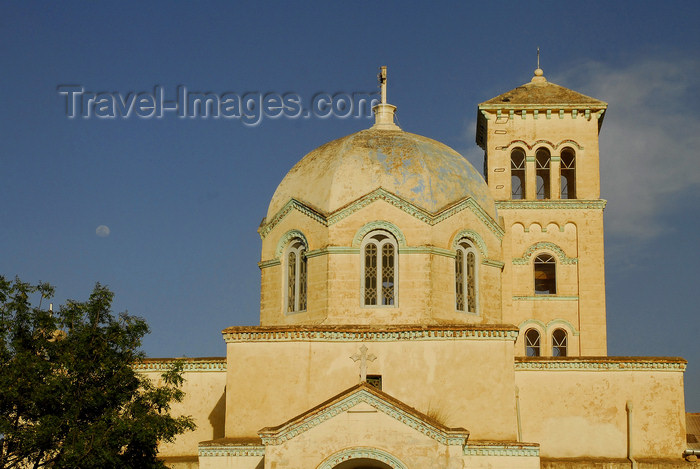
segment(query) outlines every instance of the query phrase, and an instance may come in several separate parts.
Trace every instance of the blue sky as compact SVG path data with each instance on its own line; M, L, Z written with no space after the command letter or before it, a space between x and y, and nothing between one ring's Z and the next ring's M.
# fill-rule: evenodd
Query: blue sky
M160 84L171 99L179 85L202 92L296 92L307 101L317 92L375 91L377 66L389 65L389 101L397 106L401 128L445 142L481 168L482 152L473 144L476 104L529 81L535 66L535 47L542 48L541 64L549 80L609 102L601 137L602 192L606 200L606 270L609 353L613 355L682 356L690 361L686 375L687 410L700 411L700 295L698 286L699 164L700 5L695 2L589 2L435 3L279 3L181 2L59 3L3 2L0 6L0 191L0 274L30 281L49 281L57 287L56 303L86 298L97 280L116 291L115 310L144 316L154 330L143 342L148 356L223 356L226 350L219 331L230 325L256 325L259 311L259 237L256 231L276 186L295 162L320 144L370 126L368 119L264 119L255 127L230 119L181 119L172 114L160 119L68 119L57 85L76 84L95 92L150 92ZM98 225L110 227L109 237L96 236Z

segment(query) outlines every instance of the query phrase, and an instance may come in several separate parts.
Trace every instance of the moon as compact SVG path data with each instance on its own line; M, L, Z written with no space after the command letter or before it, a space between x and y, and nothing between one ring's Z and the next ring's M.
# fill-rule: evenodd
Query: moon
M104 225L99 225L96 229L96 235L100 237L105 237L109 236L110 232L110 230L108 226Z

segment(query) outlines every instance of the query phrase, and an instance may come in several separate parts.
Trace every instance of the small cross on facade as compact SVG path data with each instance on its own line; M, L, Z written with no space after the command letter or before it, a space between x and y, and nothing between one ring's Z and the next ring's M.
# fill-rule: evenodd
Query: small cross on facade
M374 361L377 357L373 354L367 354L368 348L363 344L360 348L360 354L353 354L350 358L355 362L360 361L360 383L366 382L367 376L367 361Z

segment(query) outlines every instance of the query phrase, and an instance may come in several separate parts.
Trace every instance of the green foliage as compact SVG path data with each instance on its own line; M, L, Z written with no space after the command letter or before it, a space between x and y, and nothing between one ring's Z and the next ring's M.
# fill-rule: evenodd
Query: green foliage
M170 405L183 399L181 364L177 364L162 376L160 385L135 372L133 366L145 357L139 349L142 337L150 330L143 319L123 313L116 317L111 312L112 292L98 283L86 302L69 301L56 312L41 308L55 291L49 284L28 285L15 278L13 283L0 276L0 468L165 468L156 458L158 442L173 440L175 436L195 427L190 417L170 417ZM32 297L39 300L38 306L32 306Z

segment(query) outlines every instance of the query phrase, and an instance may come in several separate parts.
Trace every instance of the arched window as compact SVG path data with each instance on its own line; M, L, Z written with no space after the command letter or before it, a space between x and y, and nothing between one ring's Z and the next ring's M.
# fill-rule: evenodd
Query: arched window
M477 313L477 303L478 259L477 251L468 239L462 239L457 245L455 261L455 280L456 302L456 310L464 312Z
M397 274L397 244L395 238L388 232L380 230L369 233L362 244L363 262L363 281L362 286L363 304L369 306L392 306L396 304L397 284L396 280Z
M561 329L556 329L552 335L552 356L557 357L567 357L567 334L565 330Z
M536 151L536 193L537 199L548 199L551 197L550 192L550 161L551 159L549 151L545 148L541 148Z
M511 199L524 199L526 195L525 189L526 185L525 170L525 164L526 160L524 150L517 148L511 152Z
M561 191L560 198L563 199L572 199L576 198L575 164L575 152L570 148L566 148L561 151L560 170Z
M540 334L538 330L534 329L528 329L525 334L526 356L536 357L540 355L540 348L541 350L540 341Z
M534 280L535 294L556 294L556 261L550 254L543 253L536 256L534 262Z
M285 310L289 313L302 311L306 311L307 301L307 267L306 246L300 238L294 238L290 243L285 253Z

